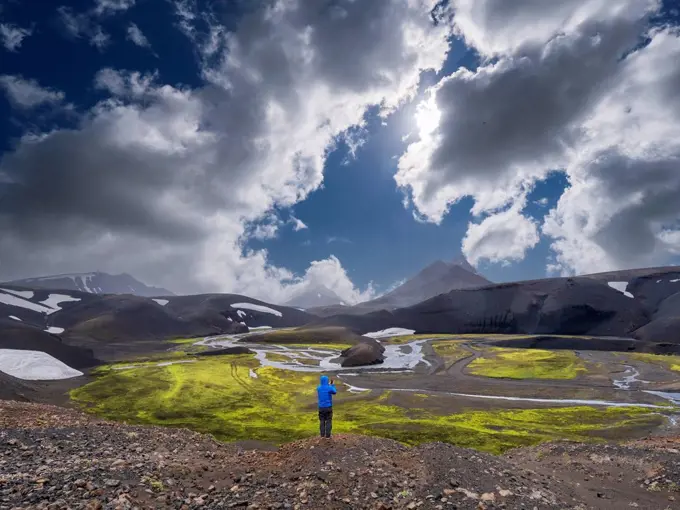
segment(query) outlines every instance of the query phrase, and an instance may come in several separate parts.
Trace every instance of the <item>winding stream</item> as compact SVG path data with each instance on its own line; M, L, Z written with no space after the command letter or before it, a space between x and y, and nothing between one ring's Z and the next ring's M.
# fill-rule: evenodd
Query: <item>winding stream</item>
M338 372L345 371L377 373L375 372L411 371L421 364L425 367L432 366L423 353L423 345L430 339L423 339L400 345L385 345L384 362L378 365L372 365L357 367L343 367L336 361L339 354L338 350L311 347L294 347L278 344L247 344L239 341L248 335L243 335L208 337L194 344L218 348L241 347L246 346L255 353L255 357L261 365L279 369L303 372ZM273 361L267 357L268 352L290 358L285 361ZM305 360L319 363L315 365L306 364Z
M612 382L616 388L625 390L629 390L632 384L636 382L643 383L648 383L648 381L638 379L640 372L634 367L630 365L625 365L625 370L622 379L614 379Z

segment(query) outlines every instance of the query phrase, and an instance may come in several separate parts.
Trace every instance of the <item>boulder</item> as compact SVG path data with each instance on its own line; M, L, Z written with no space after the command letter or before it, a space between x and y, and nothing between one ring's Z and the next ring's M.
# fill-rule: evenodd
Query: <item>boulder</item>
M340 356L341 362L341 366L346 367L363 366L383 363L384 359L383 355L384 351L384 347L380 343L369 338L343 351Z

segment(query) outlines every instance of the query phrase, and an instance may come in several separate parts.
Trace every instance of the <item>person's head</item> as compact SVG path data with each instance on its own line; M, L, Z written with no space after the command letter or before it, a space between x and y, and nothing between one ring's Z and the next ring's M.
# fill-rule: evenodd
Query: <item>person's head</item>
M329 376L323 375L320 377L320 381L321 385L327 385L329 382L329 378L327 377Z

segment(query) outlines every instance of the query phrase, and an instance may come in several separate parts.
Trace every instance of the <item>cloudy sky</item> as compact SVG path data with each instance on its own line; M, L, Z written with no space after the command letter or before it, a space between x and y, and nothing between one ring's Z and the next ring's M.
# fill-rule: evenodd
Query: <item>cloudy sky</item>
M680 12L671 0L513 0L90 0L46 2L7 1L0 8L0 280L67 272L91 271L126 272L177 292L230 291L281 302L302 289L324 284L350 303L378 294L435 260L465 256L492 280L500 281L680 262Z

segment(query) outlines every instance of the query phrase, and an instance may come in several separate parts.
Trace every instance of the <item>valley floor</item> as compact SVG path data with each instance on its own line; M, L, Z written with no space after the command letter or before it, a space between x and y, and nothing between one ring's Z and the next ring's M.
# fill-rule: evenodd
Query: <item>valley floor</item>
M636 508L649 510L678 508L680 438L646 439L623 445L591 445L566 442L512 450L500 457L441 443L425 444L410 449L391 440L344 434L328 440L310 439L289 443L273 451L256 450L249 443L223 444L207 436L181 429L127 425L103 421L78 411L39 404L0 401L0 510L46 508L100 509L159 508L240 508L251 510L302 508L317 509L545 509L607 509Z
M337 380L334 432L373 435L412 445L438 441L498 454L516 447L533 445L556 439L579 441L628 440L649 436L678 434L678 408L673 392L680 383L680 374L673 369L678 357L644 355L639 360L626 353L594 351L499 348L492 342L524 342L527 336L407 335L384 340L386 361L382 364L346 369L333 362L342 348L337 344L273 343L294 334L290 331L263 334L258 342L247 341L251 354L193 356L172 352L163 360L130 361L97 368L90 375L90 383L70 392L74 401L100 417L132 423L183 427L210 434L223 441L257 440L276 445L314 436L317 429L315 389L320 373L328 373ZM217 349L243 348L244 337L225 336L201 339L194 347Z

